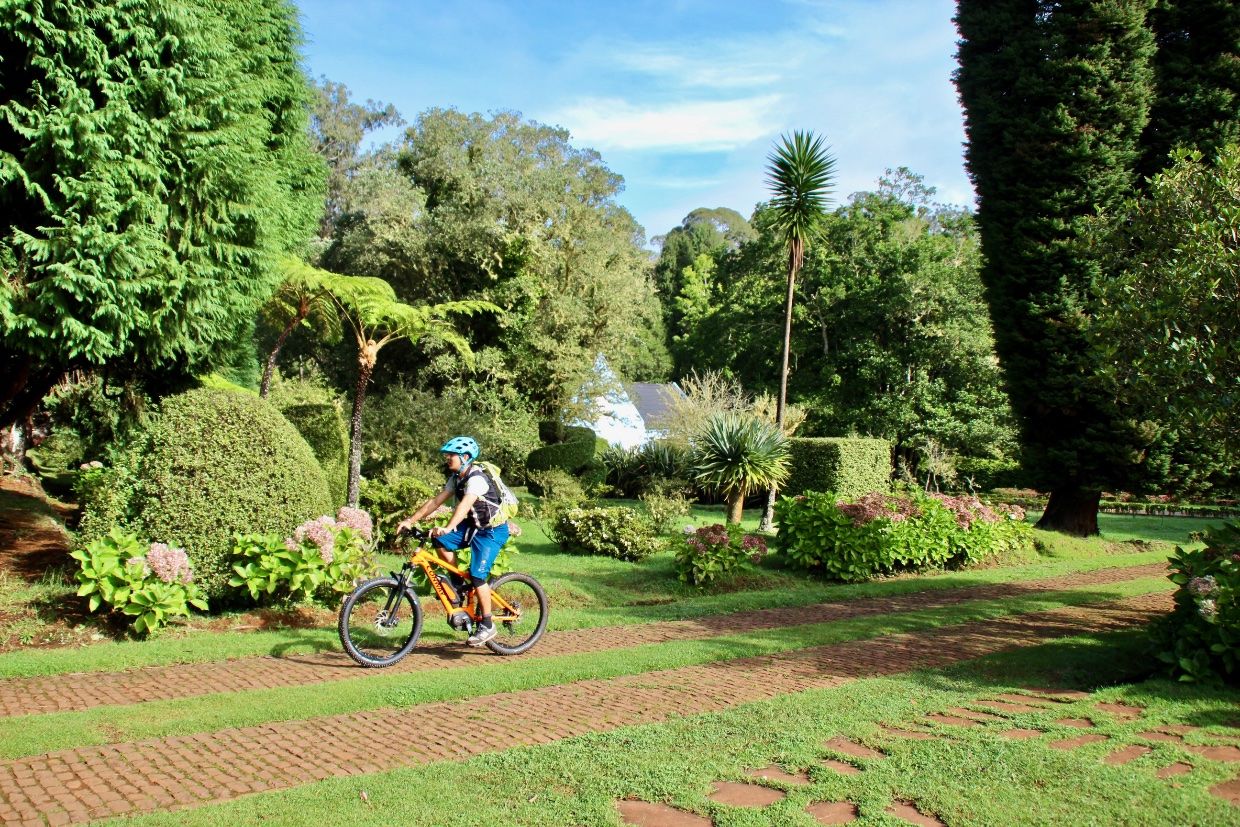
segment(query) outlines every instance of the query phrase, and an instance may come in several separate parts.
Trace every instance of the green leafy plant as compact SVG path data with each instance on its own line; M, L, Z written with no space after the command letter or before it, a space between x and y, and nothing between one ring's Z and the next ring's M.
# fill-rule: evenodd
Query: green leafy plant
M617 559L637 562L660 550L660 543L650 522L646 517L629 508L609 508L590 506L568 508L557 517L552 527L552 535L562 550L572 553L607 556Z
M677 486L675 480L654 487L641 495L640 499L656 531L661 534L666 533L675 522L689 515L691 508L691 501L686 497L682 487Z
M726 497L728 502L728 523L739 523L742 517L744 499L750 492L777 486L785 481L788 475L789 453L788 442L778 427L753 415L731 414L718 414L709 418L699 433L694 436L690 444L689 465L695 482Z
M700 586L732 574L748 562L757 563L768 553L766 541L761 535L746 535L738 525L714 524L695 529L687 525L676 552L676 569L680 580Z
M420 504L439 492L425 480L432 474L430 469L403 464L386 472L381 479L367 479L362 481L360 495L360 507L374 516L376 542L382 544L394 537L396 524L412 513Z
M261 534L235 535L234 540L231 586L245 588L255 601L276 597L304 601L347 592L374 569L371 519L364 511L342 507L335 518L325 516L304 522L289 538Z
M833 494L812 492L802 497L782 498L776 508L780 528L776 547L795 565L822 572L842 581L860 581L883 573L948 565L966 565L1029 543L1030 528L1023 520L1023 510L987 506L974 498L924 494L914 490L897 494L870 493L851 502L839 499Z
M1160 650L1158 656L1182 682L1216 682L1221 679L1233 683L1240 675L1240 541L1240 523L1231 522L1207 533L1205 548L1198 550L1185 550L1178 547L1170 559L1171 573L1168 578L1177 585L1174 613L1154 625L1153 637Z
M89 609L95 611L105 604L125 615L133 617L133 629L140 634L150 634L166 624L170 617L189 616L190 605L205 612L209 606L203 592L194 582L188 559L184 551L160 543L144 544L134 535L114 528L110 533L84 548L70 553L81 565L75 577L79 584L78 595L89 597Z

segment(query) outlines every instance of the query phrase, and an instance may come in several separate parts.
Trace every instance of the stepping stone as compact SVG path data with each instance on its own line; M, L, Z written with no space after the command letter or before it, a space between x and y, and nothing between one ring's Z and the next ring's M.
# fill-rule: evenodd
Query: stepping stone
M847 755L864 758L885 758L885 753L852 741L846 738L837 736L826 742L825 747Z
M950 714L970 718L981 721L1000 721L1005 720L1002 716L960 707L955 707L944 710Z
M858 817L858 809L856 805L850 802L819 802L811 805L805 809L818 823L826 825L836 825L850 823Z
M1132 745L1112 753L1104 758L1103 763L1111 765L1123 765L1152 752L1151 748L1139 745Z
M1148 731L1146 732L1138 733L1137 737L1147 740L1159 742L1182 744L1183 740L1182 736L1163 732Z
M904 729L903 728L886 725L880 725L880 729L886 734L903 738L919 740L932 740L938 737L933 734L921 731Z
M711 827L712 822L707 818L662 804L658 804L641 801L623 800L616 803L622 822L635 827Z
M752 770L746 774L755 779L775 781L788 784L799 785L809 784L810 780L807 774L803 772L792 774L775 765L771 765L765 768Z
M1100 702L1093 705L1098 709L1102 711L1107 712L1118 718L1125 720L1132 720L1138 718L1143 712L1142 708L1121 702L1117 703L1104 702Z
M749 783L714 781L712 792L708 797L719 803L737 807L756 808L764 807L781 800L787 796L783 791Z
M1199 727L1188 725L1168 725L1157 728L1162 732L1178 734L1182 735L1187 733L1199 731Z
M939 713L931 713L926 716L926 719L935 723L945 724L954 726L969 727L979 726L981 723L973 719Z
M1052 748L1062 750L1071 750L1087 744L1100 742L1108 740L1107 736L1096 734L1089 734L1067 739L1054 741L1049 744Z
M1223 746L1212 746L1192 745L1185 748L1189 750L1212 760L1233 762L1240 761L1240 748L1231 745Z
M1177 762L1162 768L1156 772L1156 777L1162 779L1187 774L1192 770L1192 766L1181 762Z
M897 800L885 810L886 813L916 825L921 825L925 827L947 827L944 823L932 815L924 814L911 802Z
M854 765L834 759L828 758L820 760L822 765L845 775L854 775L858 774L862 771Z
M1240 806L1240 777L1226 782L1222 782L1211 787L1210 793L1220 798L1234 806Z
M1030 706L1026 704L1004 702L1002 701L978 701L978 705L984 706L1001 711L1008 712L1024 713L1031 712L1041 712L1045 711L1043 707Z
M999 733L1001 737L1012 739L1025 739L1037 737L1044 734L1042 731L1024 728L1013 728Z
M1086 729L1094 728L1093 722L1087 719L1075 718L1058 719L1055 723L1064 726Z

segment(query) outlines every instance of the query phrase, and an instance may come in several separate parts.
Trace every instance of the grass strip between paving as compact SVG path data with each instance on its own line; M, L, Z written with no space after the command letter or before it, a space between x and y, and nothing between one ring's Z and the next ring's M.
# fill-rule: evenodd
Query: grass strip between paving
M1235 691L1155 680L1115 686L1146 674L1150 665L1142 631L1062 639L945 668L852 682L673 721L586 735L552 743L357 777L342 777L193 809L123 819L125 825L211 827L241 824L285 825L315 823L441 825L616 825L615 801L626 798L665 803L706 816L722 827L766 824L813 825L804 809L815 801L850 801L863 819L895 824L883 813L896 799L907 800L955 827L1002 824L1158 824L1235 825L1235 808L1209 793L1209 787L1235 774L1225 763L1200 760L1176 744L1156 743L1149 754L1125 766L1109 766L1100 759L1123 745L1142 742L1138 733L1158 724L1189 723L1228 733L1221 725L1235 717ZM918 722L925 715L1029 684L1103 688L1086 700L973 728L938 726L936 740L905 740L881 733L878 723ZM791 772L809 771L808 785L772 784L788 796L760 810L732 808L709 800L712 781L748 781L746 772L776 764ZM1052 741L1081 731L1054 724L1055 717L1093 717L1108 741L1065 751L1050 748ZM823 746L840 735L887 752L883 758L852 759ZM1123 700L1146 708L1140 721L1123 721L1098 714L1093 702ZM997 734L1011 725L1048 728L1040 739L1012 741ZM1156 779L1155 771L1179 760L1195 763L1192 773L1172 779ZM844 776L820 764L827 757L846 760L863 771Z
M795 589L782 589L691 597L660 605L593 608L563 608L553 601L548 626L553 631L687 619L756 609L805 606L831 601L890 596L1046 578L1101 569L1133 567L1166 561L1167 550L1160 550L1086 558L1068 558L1019 567L969 570L856 584L815 584ZM139 667L215 661L267 655L283 656L339 650L340 644L334 628L222 632L188 631L150 640L101 643L79 648L21 651L0 655L0 679L101 671L120 671ZM425 635L427 640L450 639L452 634L429 623Z
M0 758L12 758L77 747L172 736L273 722L304 719L367 710L460 699L566 683L584 679L613 677L787 651L1007 616L1108 601L1172 589L1162 577L1139 579L1026 596L968 602L941 608L758 631L718 637L660 643L594 653L513 660L499 659L468 669L406 673L360 672L356 679L319 684L207 695L192 698L0 719Z

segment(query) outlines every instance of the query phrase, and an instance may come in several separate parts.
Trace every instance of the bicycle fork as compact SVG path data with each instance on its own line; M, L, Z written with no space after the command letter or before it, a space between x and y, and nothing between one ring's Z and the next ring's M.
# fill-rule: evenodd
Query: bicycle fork
M395 572L388 572L397 581L396 586L389 593L382 615L375 620L385 628L391 628L395 626L397 621L397 610L400 604L400 599L406 590L408 576L411 571L411 565L407 562L402 568L399 575Z

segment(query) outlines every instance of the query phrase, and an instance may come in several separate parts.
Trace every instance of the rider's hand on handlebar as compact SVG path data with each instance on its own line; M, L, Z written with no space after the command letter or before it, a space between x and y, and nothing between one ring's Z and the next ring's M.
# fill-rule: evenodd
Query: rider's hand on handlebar
M429 535L432 537L441 537L451 532L449 528L441 526L437 526L430 529Z

